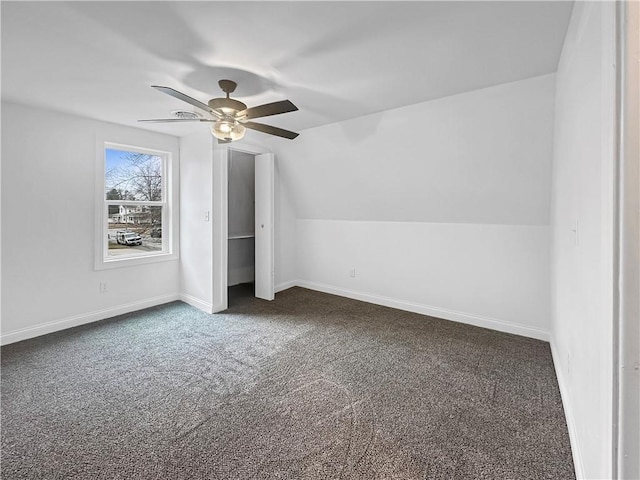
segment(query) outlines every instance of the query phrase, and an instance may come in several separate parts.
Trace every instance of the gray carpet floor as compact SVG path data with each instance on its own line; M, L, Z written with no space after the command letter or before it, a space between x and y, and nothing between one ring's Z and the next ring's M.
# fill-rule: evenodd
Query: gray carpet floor
M228 312L211 315L177 302L2 347L1 478L8 479L554 479L575 478L562 406L548 343L295 288L279 293L273 303L255 299L242 286L233 291Z

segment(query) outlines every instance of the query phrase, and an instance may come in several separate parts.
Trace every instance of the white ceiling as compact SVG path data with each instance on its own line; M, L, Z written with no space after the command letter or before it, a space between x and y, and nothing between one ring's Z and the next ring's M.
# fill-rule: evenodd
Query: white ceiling
M294 102L301 111L264 119L268 123L296 131L453 94L554 72L557 66L573 3L555 1L445 2L87 2L2 2L2 99L182 136L205 126L198 124L138 124L137 118L168 118L172 110L193 110L190 106L150 88L152 84L169 86L205 102L210 98L222 96L216 81L227 77L240 84L234 96L251 106L287 98Z

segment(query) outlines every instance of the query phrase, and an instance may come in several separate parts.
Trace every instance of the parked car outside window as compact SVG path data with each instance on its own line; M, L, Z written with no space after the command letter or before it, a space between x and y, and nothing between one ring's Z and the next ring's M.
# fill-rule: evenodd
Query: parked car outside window
M136 233L132 232L122 231L118 231L116 234L116 240L118 244L125 245L142 245L142 240L141 236Z

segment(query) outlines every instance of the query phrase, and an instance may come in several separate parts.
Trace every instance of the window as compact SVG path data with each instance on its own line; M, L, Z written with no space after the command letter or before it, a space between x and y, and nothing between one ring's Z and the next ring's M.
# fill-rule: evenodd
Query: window
M102 156L104 160L101 172L100 205L100 259L96 263L97 269L176 258L172 236L175 222L172 215L171 182L171 153L105 142Z

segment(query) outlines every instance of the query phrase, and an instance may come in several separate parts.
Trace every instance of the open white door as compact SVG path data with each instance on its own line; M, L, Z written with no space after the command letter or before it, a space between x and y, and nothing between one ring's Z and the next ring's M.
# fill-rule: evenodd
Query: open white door
M274 194L274 155L270 153L255 155L255 297L268 300L274 300Z

